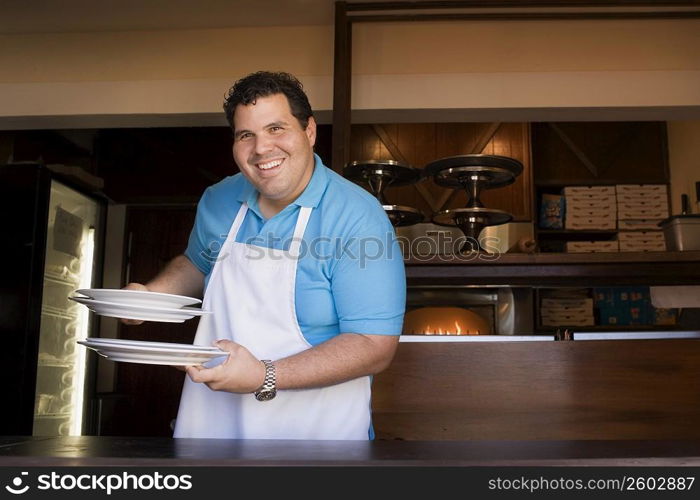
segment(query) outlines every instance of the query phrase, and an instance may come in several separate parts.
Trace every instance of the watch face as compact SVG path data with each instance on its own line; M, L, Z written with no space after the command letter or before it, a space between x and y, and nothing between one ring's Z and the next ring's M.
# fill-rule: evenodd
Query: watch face
M256 399L259 401L268 401L272 399L276 396L276 390L272 389L274 390L263 390L255 394Z

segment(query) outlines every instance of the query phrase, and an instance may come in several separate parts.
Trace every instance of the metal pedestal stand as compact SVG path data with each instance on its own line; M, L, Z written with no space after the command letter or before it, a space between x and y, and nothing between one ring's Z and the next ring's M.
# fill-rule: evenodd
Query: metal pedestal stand
M420 211L412 207L390 204L385 200L384 189L388 186L392 187L409 185L418 182L421 178L421 172L413 167L401 164L392 160L368 160L366 161L355 161L348 164L343 171L343 176L356 182L366 184L371 192L381 203L391 222L395 227L412 225L423 221L424 217Z
M466 241L460 252L485 252L477 238L485 227L503 224L513 219L511 214L501 210L486 208L480 200L481 190L503 187L512 184L524 168L519 161L504 156L474 154L449 157L434 161L426 166L426 175L432 176L438 185L455 189L465 189L468 199L466 207L441 211L434 215L432 219L435 224L459 227L466 237Z

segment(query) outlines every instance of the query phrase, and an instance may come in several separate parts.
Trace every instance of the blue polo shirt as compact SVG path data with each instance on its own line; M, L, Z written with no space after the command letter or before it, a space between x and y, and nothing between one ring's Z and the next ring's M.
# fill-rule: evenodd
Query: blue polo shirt
M313 207L304 236L297 268L295 288L296 314L303 336L313 346L341 333L396 335L401 334L405 303L406 285L402 254L395 238L394 230L380 204L370 193L324 166L316 154L314 172L307 187L296 200L270 219L265 219L258 206L258 191L241 173L226 178L206 190L198 205L196 218L185 254L206 277L207 284L215 261L228 233L233 220L243 202L248 202L249 209L236 238L237 242L272 248L288 250L300 207Z

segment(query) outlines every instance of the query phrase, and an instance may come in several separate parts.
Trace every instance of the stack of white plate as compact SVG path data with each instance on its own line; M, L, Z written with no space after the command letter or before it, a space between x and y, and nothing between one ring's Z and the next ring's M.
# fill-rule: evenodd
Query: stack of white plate
M76 291L81 296L73 296L69 299L85 305L96 314L127 319L163 322L183 322L194 317L211 313L193 305L201 305L200 299L178 295L147 291L118 289L80 289Z
M197 365L202 364L215 358L228 355L227 352L214 347L173 343L138 341L134 340L98 338L89 338L77 342L93 350L99 354L113 361L149 364L179 366Z

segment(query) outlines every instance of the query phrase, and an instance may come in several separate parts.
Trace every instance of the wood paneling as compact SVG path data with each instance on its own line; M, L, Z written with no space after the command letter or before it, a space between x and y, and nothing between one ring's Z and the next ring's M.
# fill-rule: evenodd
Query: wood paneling
M428 440L454 439L465 440L500 439L536 440L599 439L698 439L700 433L700 340L629 340L625 341L593 341L465 343L402 343L391 366L375 377L373 385L373 420L377 437L387 439Z
M198 127L196 128L126 129L103 130L98 133L96 150L98 173L105 181L105 193L114 200L121 203L171 203L196 202L207 187L239 171L233 159L231 150L232 144L230 127ZM316 151L326 164L330 166L331 128L327 125L320 125L317 129Z
M332 158L325 158L326 164L335 170L340 172L345 164L349 161L351 108L351 90L352 26L347 18L345 2L337 2L335 6L334 56L333 103L333 123L342 125L333 128L332 139Z
M490 123L427 123L415 124L354 125L352 129L351 160L384 159L404 160L415 167L420 168L437 159L453 155L479 153L503 155L517 159L523 163L524 171L511 186L483 192L481 199L487 207L505 210L513 214L516 221L532 220L532 190L529 141L529 129L527 124L513 123L494 124ZM428 216L441 209L464 207L467 200L466 193L437 186L431 179L427 179L418 185L387 189L386 196L390 203L409 206L421 210ZM381 127L403 158L397 158L384 143L377 127Z
M231 133L228 127L203 127L199 128L147 129L121 129L100 131L97 142L98 174L105 179L105 193L116 201L123 203L148 203L196 201L208 186L238 171L231 154Z
M578 122L574 123L538 123L532 125L532 148L535 182L566 184L667 183L669 179L666 128L664 122Z
M167 366L124 363L117 363L116 392L120 397L115 406L114 415L102 425L104 435L172 436L170 423L176 416L185 373ZM184 251L194 219L195 211L194 207L178 209L132 209L128 211L127 234L131 234L130 281L145 283L157 274L171 259ZM138 340L169 342L192 343L197 325L197 318L180 323L168 323L148 322L135 326L120 324L120 338Z

